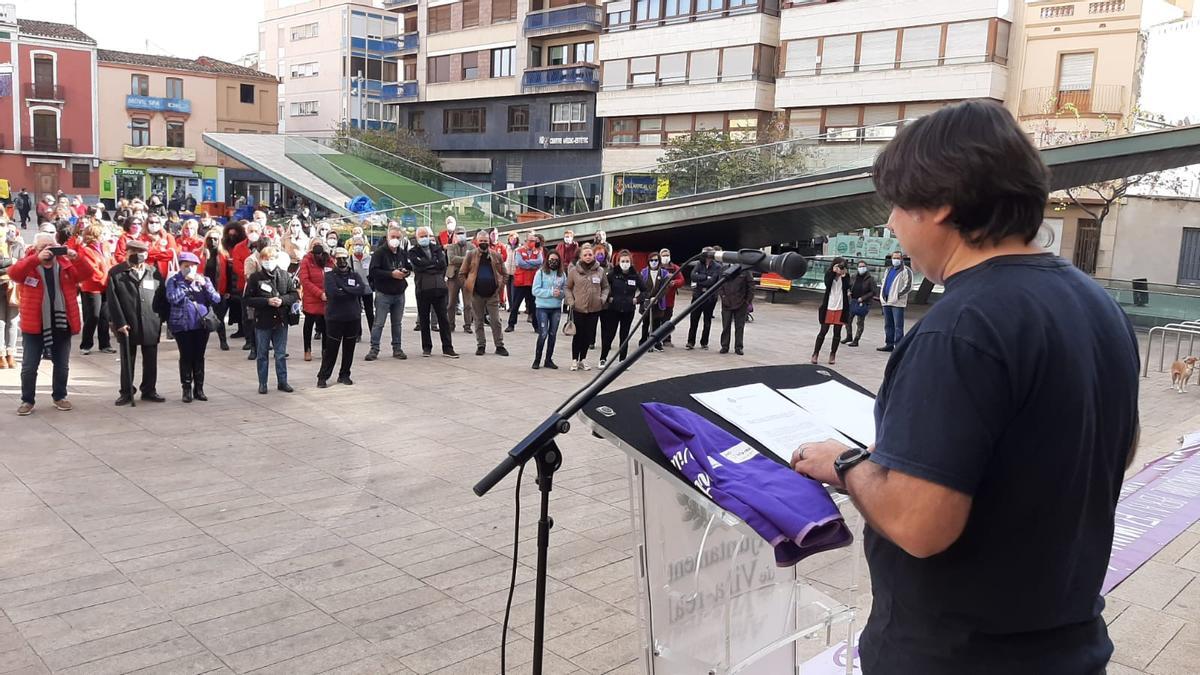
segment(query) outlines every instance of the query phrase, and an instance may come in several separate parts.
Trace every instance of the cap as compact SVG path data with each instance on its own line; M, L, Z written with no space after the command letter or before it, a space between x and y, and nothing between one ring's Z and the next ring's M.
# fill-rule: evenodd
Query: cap
M194 253L188 252L181 252L178 257L180 262L187 262L199 265L199 259Z
M349 257L349 253L346 248L342 247L337 247L333 254L334 258L341 257Z
M128 250L148 251L148 243L138 239L128 239L126 246Z

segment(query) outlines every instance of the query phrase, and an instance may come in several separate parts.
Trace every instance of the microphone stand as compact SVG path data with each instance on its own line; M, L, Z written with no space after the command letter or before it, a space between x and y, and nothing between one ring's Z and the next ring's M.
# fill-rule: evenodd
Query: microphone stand
M550 532L554 521L549 515L549 499L555 471L561 466L561 453L555 439L570 430L569 418L580 410L671 332L673 328L713 297L726 282L755 265L735 264L724 268L716 283L697 297L680 313L654 331L627 358L609 366L595 376L590 383L570 397L528 435L511 449L506 457L472 488L477 496L483 496L513 470L534 459L537 470L536 482L540 492L540 512L537 535L537 557L535 577L535 606L532 675L541 675L543 657L548 554Z

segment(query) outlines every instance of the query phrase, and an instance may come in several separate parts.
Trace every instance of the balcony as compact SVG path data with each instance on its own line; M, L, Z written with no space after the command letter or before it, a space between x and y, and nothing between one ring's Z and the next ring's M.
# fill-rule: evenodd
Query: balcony
M402 9L410 7L414 7L418 4L418 0L383 0L383 7L386 9L393 10Z
M402 36L388 37L382 39L358 37L351 37L351 48L380 53L388 57L402 56L416 53L419 45L419 33L413 32Z
M526 16L523 28L524 37L531 37L553 35L567 35L577 33L599 32L603 24L603 9L597 5L580 4L534 12L530 12Z
M27 151L55 153L71 153L71 139L67 138L39 137L33 136L24 136L22 139L22 149Z
M384 84L381 90L380 97L381 103L395 103L412 102L418 100L419 90L417 81L416 80L392 84Z
M1082 116L1097 116L1101 115L1120 116L1125 115L1125 87L1120 85L1098 85L1089 90L1059 91L1054 87L1027 88L1021 92L1018 114L1022 118L1046 118L1058 116L1071 116L1075 114Z
M528 69L524 71L522 82L522 93L565 91L597 91L599 86L599 70L598 66L590 64L566 66L554 66Z
M31 82L25 84L25 95L27 99L36 100L64 102L65 101L63 88L56 84L41 82Z
M196 153L195 149L151 145L137 146L125 144L123 148L123 157L127 160L161 163L178 163L191 164L196 161Z
M126 110L133 110L167 112L182 114L191 114L191 101L187 99L156 97L130 94L126 98Z

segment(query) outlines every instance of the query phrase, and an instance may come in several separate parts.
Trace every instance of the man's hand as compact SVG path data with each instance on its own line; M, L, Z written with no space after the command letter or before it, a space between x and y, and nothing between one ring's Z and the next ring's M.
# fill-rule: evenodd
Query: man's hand
M390 274L392 278L400 280L404 279L406 275L405 271L401 269L396 269L398 270L393 270Z
M78 259L78 253L73 249L68 248L66 255L66 258L71 261L74 261Z
M834 469L834 462L839 455L850 448L839 442L830 440L803 444L792 454L791 465L796 472L818 481L838 487L844 487Z
M268 304L273 307L278 307L282 305L282 298L274 297L268 299Z
M128 337L129 333L129 326L127 325L118 326L116 323L112 324L112 329L114 333L123 335Z
M323 291L321 295L321 299L323 302L327 301L327 294L324 292Z
M38 254L38 259L42 262L50 262L54 256L48 247L42 249Z

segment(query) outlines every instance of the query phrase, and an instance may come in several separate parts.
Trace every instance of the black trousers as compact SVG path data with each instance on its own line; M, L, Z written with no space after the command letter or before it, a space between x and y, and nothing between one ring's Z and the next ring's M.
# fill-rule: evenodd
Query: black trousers
M577 333L572 337L572 360L585 360L588 351L595 340L597 326L601 312L592 312L588 313L575 311L573 317Z
M239 332L248 330L253 335L253 326L243 323L244 316L242 299L239 293L231 292L225 302L227 313L230 319L230 323L238 327Z
M722 307L722 330L720 336L721 350L728 350L730 343L730 329L732 323L734 347L736 351L742 351L744 346L743 340L744 330L748 315L748 306L744 306L735 310Z
M227 344L226 323L226 319L230 307L228 299L223 299L222 301L212 306L212 310L218 319L217 332L220 344Z
M361 333L361 323L358 319L353 321L328 321L324 322L322 345L321 365L317 377L318 381L327 380L331 375L340 350L341 354L341 364L338 378L349 377L351 373L351 368L357 340Z
M108 330L109 320L106 296L102 293L81 292L83 325L80 346L81 350L91 350L94 344L98 344L100 349L105 349L111 347L110 334Z
M373 292L359 298L360 299L366 319L366 325L369 331L374 324L375 310L374 296ZM361 329L359 334L361 335Z
M120 374L120 395L132 397L136 391L133 385L133 372L136 366L138 345L131 345L128 336L118 334L117 338L121 369ZM140 345L143 360L140 390L143 395L156 393L158 345Z
M324 336L325 330L325 319L324 315L308 314L304 314L303 331L303 351L307 353L312 351L311 347L312 345L313 330L315 326L318 333Z
M821 327L816 339L816 343L813 352L814 357L819 355L826 336L831 326L831 324L822 323ZM833 336L831 351L831 357L836 356L841 339L842 324L832 324Z
M418 291L416 295L423 353L430 353L433 347L430 328L432 321L437 321L443 353L453 352L450 324L447 314L447 305L448 291L444 289L433 289L435 290Z
M603 311L600 316L601 334L601 361L607 361L615 338L623 343L629 334L635 312L631 310L627 312L621 312L609 309ZM627 348L622 348L619 355L621 361L627 357Z
M696 334L699 323L703 318L703 330L701 335L700 344L703 346L707 346L709 342L711 327L718 299L714 297L704 304L696 309L690 316L690 323L687 344L693 346L696 342Z
M202 328L174 334L179 351L179 362L180 382L185 390L193 386L198 389L203 389L205 374L205 355L209 334L208 330Z
M519 313L519 309L522 302L525 303L526 311L529 316L529 321L533 324L533 316L535 305L535 299L532 292L532 286L514 286L510 300L508 324L509 327L515 327Z
M668 322L671 318L673 314L673 308L662 310L656 308L651 310L651 315L650 320L642 323L641 343L647 341L651 331L656 330L662 325ZM669 342L669 333L662 343Z
M250 345L251 351L256 350L256 343L254 322L249 316L250 307L243 301L239 298L241 322L240 325L245 335L246 344Z

